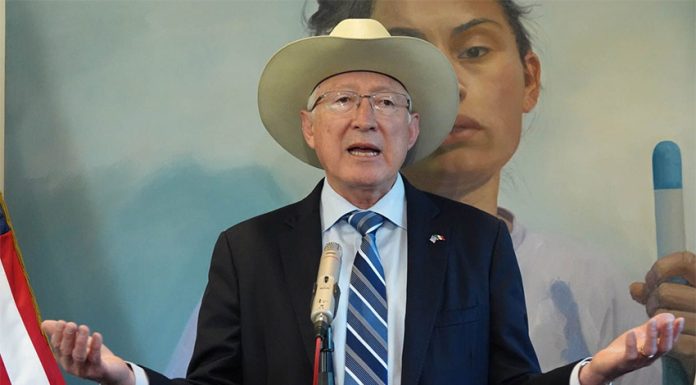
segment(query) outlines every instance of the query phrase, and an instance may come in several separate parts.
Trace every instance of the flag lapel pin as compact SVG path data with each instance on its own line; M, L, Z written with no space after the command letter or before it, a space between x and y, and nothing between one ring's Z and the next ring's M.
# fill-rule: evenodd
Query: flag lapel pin
M433 234L429 239L430 242L434 244L439 241L444 241L445 239L445 237L439 234Z

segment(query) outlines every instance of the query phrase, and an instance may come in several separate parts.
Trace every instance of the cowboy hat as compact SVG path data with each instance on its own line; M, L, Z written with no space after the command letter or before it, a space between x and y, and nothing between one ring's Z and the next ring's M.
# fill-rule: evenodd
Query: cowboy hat
M325 79L337 74L354 71L370 71L387 75L397 80L405 87L411 98L412 110L420 114L420 134L415 144L408 153L405 165L426 157L437 148L451 130L457 114L459 100L457 79L449 61L435 46L423 40L411 37L393 36L377 21L370 19L346 19L338 24L329 35L304 38L287 44L272 56L261 75L258 92L258 103L261 120L269 133L283 148L297 158L315 167L322 168L314 151L304 141L298 112L306 108L307 101L314 88Z

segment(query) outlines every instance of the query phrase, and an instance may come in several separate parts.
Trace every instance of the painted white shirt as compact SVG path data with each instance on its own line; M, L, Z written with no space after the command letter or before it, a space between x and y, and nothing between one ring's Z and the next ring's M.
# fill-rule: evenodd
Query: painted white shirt
M617 260L576 240L560 236L530 231L523 226L510 211L499 207L497 215L512 224L510 232L522 276L529 322L529 333L543 371L547 371L576 360L590 356L606 346L623 332L644 322L647 318L644 307L631 299L628 287L631 281L611 262ZM661 365L657 363L648 367L626 375L614 382L614 384L649 385L661 385Z

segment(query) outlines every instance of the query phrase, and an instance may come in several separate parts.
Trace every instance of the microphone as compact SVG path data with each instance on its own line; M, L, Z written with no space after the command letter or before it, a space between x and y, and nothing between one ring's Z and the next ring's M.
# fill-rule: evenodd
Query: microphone
M311 312L311 320L314 325L315 335L323 338L326 334L328 328L333 320L337 303L340 296L340 290L338 284L342 254L341 248L339 244L334 242L330 242L325 245L321 258L320 264L314 289Z

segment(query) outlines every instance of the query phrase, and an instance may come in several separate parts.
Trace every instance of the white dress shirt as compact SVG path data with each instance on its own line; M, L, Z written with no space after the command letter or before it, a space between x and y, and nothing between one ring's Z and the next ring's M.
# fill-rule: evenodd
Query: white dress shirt
M400 174L391 190L368 210L381 214L386 220L376 233L376 241L385 276L388 318L388 385L401 385L401 362L402 356L406 306L407 254L406 207L404 185ZM346 214L359 209L337 193L325 180L321 195L320 211L323 244L335 242L342 246L342 259L338 282L341 294L332 326L334 345L335 380L337 385L343 385L345 369L345 346L349 283L354 260L363 238L358 231L345 220L339 220Z

